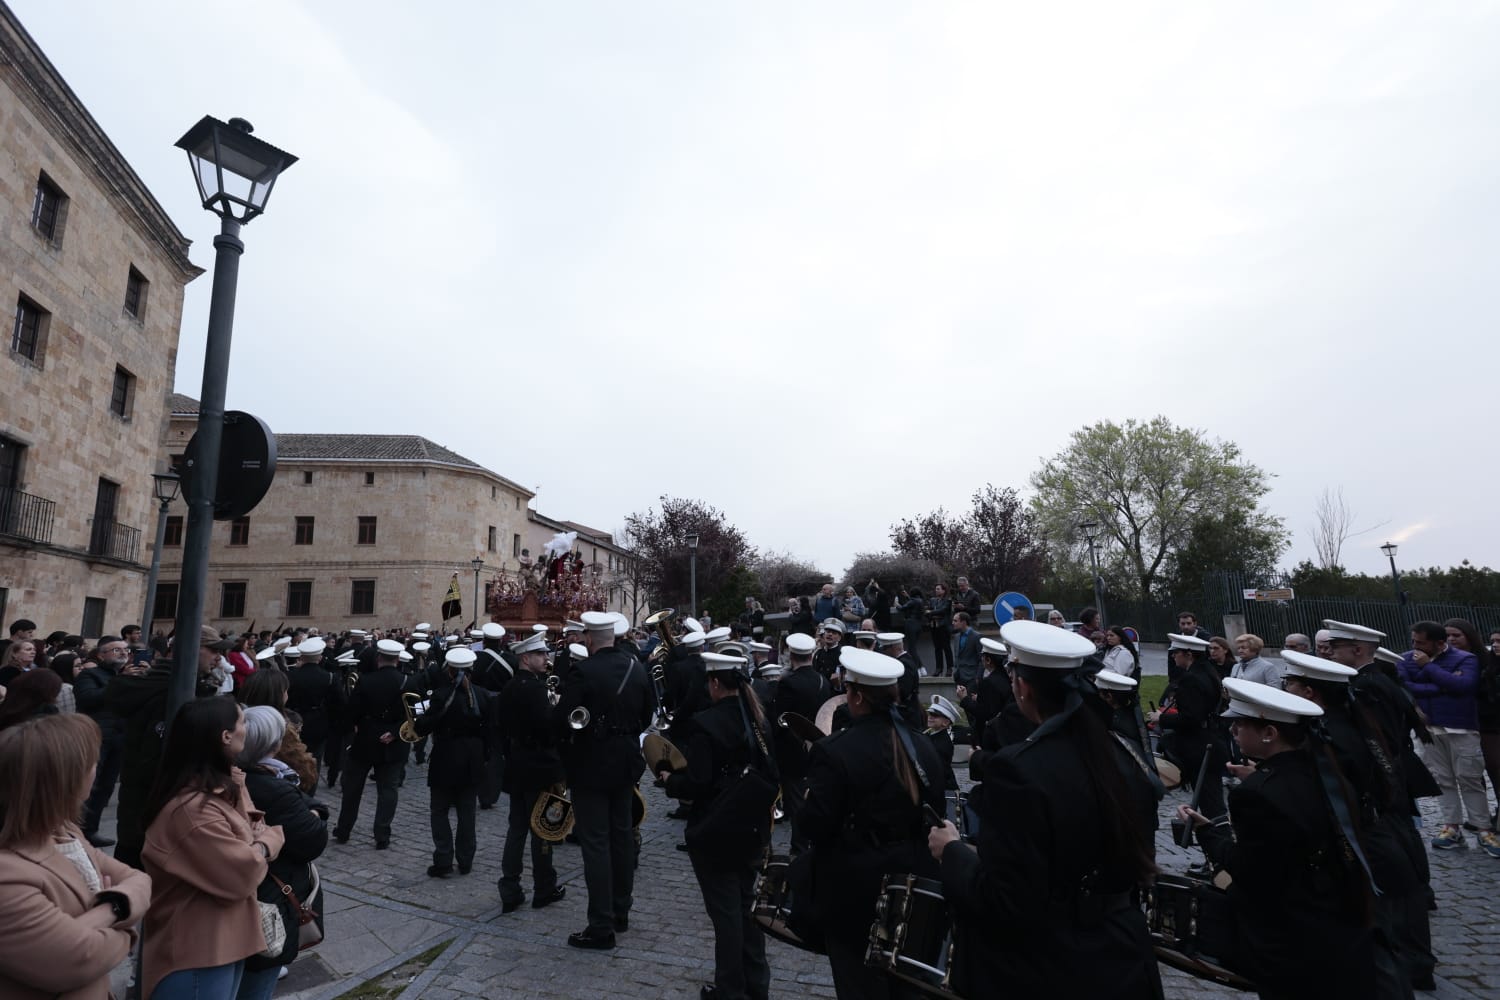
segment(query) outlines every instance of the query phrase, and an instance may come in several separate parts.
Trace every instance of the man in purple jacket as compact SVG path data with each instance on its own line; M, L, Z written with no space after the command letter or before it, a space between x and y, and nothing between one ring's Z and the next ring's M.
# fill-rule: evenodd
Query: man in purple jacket
M1477 713L1478 663L1475 654L1449 646L1445 628L1434 620L1414 623L1411 634L1412 650L1404 655L1398 667L1401 678L1427 719L1435 741L1423 752L1424 760L1441 789L1441 825L1431 845L1439 850L1464 846L1463 827L1478 832L1487 830L1489 823ZM1468 824L1462 821L1467 810Z

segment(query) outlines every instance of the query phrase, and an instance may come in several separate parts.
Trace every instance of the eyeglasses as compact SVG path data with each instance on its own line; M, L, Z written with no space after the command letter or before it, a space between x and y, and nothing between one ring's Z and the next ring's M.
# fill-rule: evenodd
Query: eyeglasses
M100 648L98 652L102 654L109 653L123 653L128 651L128 647L121 645L114 645Z

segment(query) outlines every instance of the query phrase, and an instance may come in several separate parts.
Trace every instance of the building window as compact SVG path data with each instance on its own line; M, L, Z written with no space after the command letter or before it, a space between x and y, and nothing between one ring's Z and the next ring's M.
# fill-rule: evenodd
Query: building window
M289 581L287 585L287 609L286 614L290 617L306 617L311 615L312 581Z
M60 244L67 198L45 173L41 173L37 184L31 221L33 226L42 236L55 245Z
M304 471L302 474L302 481L304 485L311 485L313 481L313 473L310 471Z
M245 617L247 586L246 581L226 581L221 583L221 592L220 617L235 619Z
M295 535L294 544L299 545L313 545L314 525L314 516L296 516L295 521Z
M138 320L144 319L149 281L133 266L128 270L126 297L124 306L126 314Z
M152 614L152 620L176 620L179 595L179 584L175 582L169 583L158 583Z
M492 484L492 500L496 499L497 495L497 488Z
M115 550L115 515L118 501L119 485L102 477L98 480L92 525L90 554L114 556L118 554Z
M513 550L512 554L514 558L519 558L521 554L521 534L513 534Z
M45 347L48 313L23 295L19 297L16 311L11 351L40 367L45 354Z
M248 515L231 520L230 529L230 536L229 545L234 546L243 546L248 545L250 524Z
M92 597L85 597L84 601L83 618L79 634L88 639L96 639L103 636L107 602L105 598Z
M173 472L181 476L183 471L185 460L185 454L173 454L169 456L169 469Z
M110 411L120 418L129 419L132 410L136 377L118 365L115 370L110 405Z
M364 473L364 484L368 486L374 485L375 479L375 473L368 471Z
M166 521L163 542L163 547L180 547L183 543L184 517L179 515L169 515Z
M520 497L516 496L514 499L515 509L520 511Z
M377 518L373 516L358 516L357 544L364 545L375 545L377 532Z
M373 615L375 611L375 580L370 579L351 580L351 598L350 615Z
M487 548L489 552L493 553L497 551L497 526L489 526L487 533Z

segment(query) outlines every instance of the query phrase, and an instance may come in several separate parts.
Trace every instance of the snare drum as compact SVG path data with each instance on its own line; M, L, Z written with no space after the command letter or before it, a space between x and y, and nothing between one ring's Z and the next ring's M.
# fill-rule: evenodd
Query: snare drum
M1155 952L1161 962L1196 976L1243 990L1254 990L1252 982L1228 968L1234 949L1236 929L1233 905L1226 892L1209 882L1161 874L1145 895L1146 914Z
M752 917L769 936L803 950L817 951L787 926L792 907L792 895L788 882L789 856L772 854L767 859L758 880L751 913Z
M883 970L931 995L954 996L950 983L953 946L952 926L939 881L907 875L888 875L883 878L876 906L876 918L871 928L865 965Z

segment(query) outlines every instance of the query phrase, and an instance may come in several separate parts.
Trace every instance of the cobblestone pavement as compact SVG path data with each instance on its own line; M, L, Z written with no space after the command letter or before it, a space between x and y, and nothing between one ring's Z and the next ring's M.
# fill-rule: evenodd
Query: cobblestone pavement
M371 830L375 795L371 784L349 844L330 844L320 864L327 893L327 941L295 962L277 997L293 1000L332 1000L360 983L391 971L439 944L449 944L399 995L403 1000L516 997L569 1000L611 997L693 998L712 975L712 935L685 855L676 850L683 824L665 817L673 803L655 789L645 788L648 808L631 925L612 952L584 952L566 946L567 934L584 928L586 897L578 848L562 844L553 855L567 899L537 912L526 906L502 916L496 885L505 824L505 802L479 814L479 852L472 874L440 880L425 875L431 856L424 768L412 766L402 794L390 850L375 852ZM1500 997L1500 861L1484 855L1469 835L1465 849L1430 852L1439 909L1433 914L1433 940L1439 963L1437 993L1419 995L1449 1000ZM834 997L825 960L774 941L767 941L774 997ZM1247 995L1164 968L1167 997L1224 998ZM1177 873L1201 858L1170 843L1166 820L1181 797L1175 793L1163 803L1158 848L1162 870ZM1436 800L1427 800L1429 830Z

